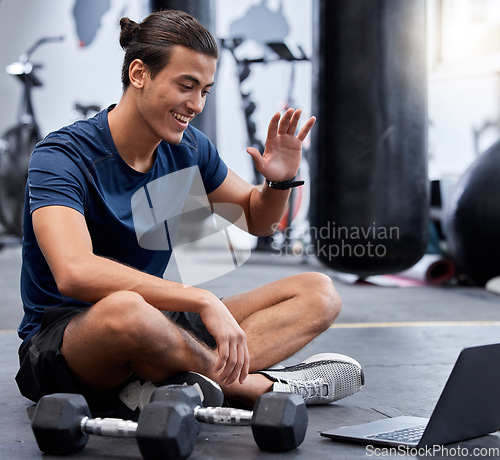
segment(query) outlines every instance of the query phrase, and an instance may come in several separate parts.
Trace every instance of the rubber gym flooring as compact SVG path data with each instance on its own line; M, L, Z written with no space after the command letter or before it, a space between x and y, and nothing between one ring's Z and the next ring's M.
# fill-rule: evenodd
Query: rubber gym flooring
M304 443L296 450L283 454L272 454L259 451L248 427L220 427L203 425L191 459L255 459L259 458L320 459L366 458L384 454L361 446L334 442L319 436L320 431L397 415L429 416L435 404L461 349L468 346L500 342L500 297L480 288L462 287L436 287L400 288L342 284L337 281L336 286L343 299L343 310L335 325L284 364L296 363L313 354L323 352L338 352L354 357L363 365L367 383L357 394L327 406L310 407L308 431ZM15 331L22 315L18 291L20 252L19 247L9 247L0 252L0 459L42 459L62 458L40 454L31 430L29 418L34 406L19 394L14 379L17 368L17 350L19 342ZM312 259L305 263L299 259L255 252L244 265L237 270L205 285L221 296L237 293L278 278L305 271L316 270L334 276L333 272ZM141 459L140 453L133 439L115 439L92 436L85 449L70 458L99 459ZM470 456L479 455L497 459L500 451L500 437L498 433L462 443L460 452L457 445L447 445L448 450L434 451L431 458L453 458L466 447ZM397 456L404 458L417 458L411 450L408 455L397 451Z

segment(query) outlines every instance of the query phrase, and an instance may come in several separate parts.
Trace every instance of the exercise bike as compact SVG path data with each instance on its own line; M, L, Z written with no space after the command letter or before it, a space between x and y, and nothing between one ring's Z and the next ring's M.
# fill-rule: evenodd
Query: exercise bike
M237 71L239 82L239 88L245 120L248 141L249 145L264 153L264 145L257 135L256 124L253 119L253 114L257 108L256 104L252 99L252 92L243 90L242 84L249 76L254 65L265 65L281 61L287 61L290 65L290 73L286 100L280 107L283 112L289 108L295 106L293 95L295 87L295 64L299 62L310 61L300 46L296 52L292 51L285 42L267 43L266 46L274 52L270 55L265 54L261 57L250 59L239 59L235 50L245 41L239 38L221 39L220 43L223 50L227 50L232 56L237 66ZM304 186L299 189L292 189L287 212L278 226L273 236L269 237L258 237L256 250L277 252L286 255L305 255L305 247L309 240L307 219L309 207L309 193L310 189L308 159L310 150L304 146L302 159L297 178L306 182ZM263 179L254 166L254 184L260 184Z
M41 132L34 113L32 99L32 90L43 85L36 72L42 68L41 64L31 62L30 58L34 51L44 44L54 42L61 42L64 37L44 37L35 42L27 51L20 56L18 61L8 65L6 69L7 73L20 79L23 85L23 90L18 114L17 123L14 127L8 130L0 140L0 223L3 227L3 241L10 238L16 240L22 236L22 227L25 189L30 156L37 142L41 141Z

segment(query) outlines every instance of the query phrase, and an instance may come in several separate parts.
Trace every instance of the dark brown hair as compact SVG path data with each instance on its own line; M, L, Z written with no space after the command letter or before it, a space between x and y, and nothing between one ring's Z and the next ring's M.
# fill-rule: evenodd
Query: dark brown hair
M125 55L122 70L122 78L123 90L127 89L130 83L129 74L129 66L136 59L140 59L147 67L152 79L168 64L172 47L176 45L183 46L211 57L218 58L218 50L216 41L209 31L196 19L183 11L173 10L163 10L151 14L138 24L125 16L120 21L121 32L120 37L120 45L125 51Z

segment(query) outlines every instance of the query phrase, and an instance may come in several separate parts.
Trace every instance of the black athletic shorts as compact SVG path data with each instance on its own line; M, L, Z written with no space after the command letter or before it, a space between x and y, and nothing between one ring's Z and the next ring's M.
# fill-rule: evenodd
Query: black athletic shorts
M20 368L16 377L16 381L22 395L36 403L43 395L55 393L72 393L83 394L86 398L93 413L103 413L108 412L122 387L132 380L136 380L137 376L134 376L117 389L108 393L96 395L89 392L81 382L72 374L60 350L63 338L64 330L73 317L86 311L89 308L53 307L46 307L43 313L40 330L30 339L20 347L19 352ZM215 341L208 331L198 315L190 312L165 312L166 316L183 328L187 330L211 347L215 348Z

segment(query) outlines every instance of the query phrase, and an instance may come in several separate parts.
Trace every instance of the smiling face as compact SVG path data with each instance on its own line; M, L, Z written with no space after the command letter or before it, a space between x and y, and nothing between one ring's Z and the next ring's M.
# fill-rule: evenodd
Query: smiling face
M174 46L168 63L152 80L147 69L140 60L134 61L130 67L131 84L140 90L136 102L138 113L149 135L158 141L162 139L172 144L178 144L182 139L183 133L193 118L203 110L209 90L213 86L216 66L216 59L181 46Z

